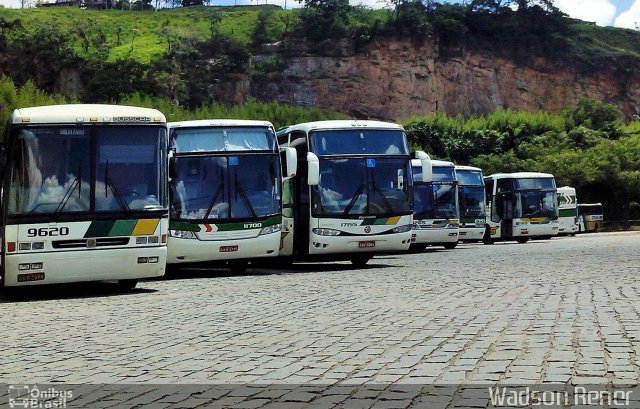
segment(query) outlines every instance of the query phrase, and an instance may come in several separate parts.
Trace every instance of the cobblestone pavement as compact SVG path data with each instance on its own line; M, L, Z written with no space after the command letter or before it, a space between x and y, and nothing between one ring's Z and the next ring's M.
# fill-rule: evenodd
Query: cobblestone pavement
M349 263L302 264L286 271L251 269L246 276L230 276L209 271L185 270L180 278L141 282L135 291L116 293L110 285L99 284L38 289L35 293L1 297L0 383L127 384L193 384L194 391L175 394L127 393L128 407L272 407L335 406L349 397L350 407L466 406L485 407L489 401L474 394L473 385L637 385L640 365L640 233L626 232L561 238L524 244L500 243L491 246L463 244L451 251L432 249L420 254L388 255L375 258L366 269L352 269ZM78 397L77 403L111 407L122 401L101 399L110 394L105 388L89 390L93 400ZM450 394L425 394L422 385L467 385L453 400ZM222 383L246 388L241 394L206 385ZM640 390L632 401L639 407Z

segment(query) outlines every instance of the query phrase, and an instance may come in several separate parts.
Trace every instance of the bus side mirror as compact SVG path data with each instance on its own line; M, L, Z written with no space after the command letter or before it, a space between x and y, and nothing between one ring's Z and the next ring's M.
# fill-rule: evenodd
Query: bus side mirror
M168 155L169 178L170 181L177 176L176 172L175 163L175 159L174 155L175 151L172 149L170 149Z
M422 182L431 182L433 178L432 171L432 165L431 160L428 154L423 151L416 151L415 155L417 159L419 159L421 163L422 173Z
M308 176L308 185L313 186L317 186L319 183L320 175L319 164L319 160L317 156L311 152L307 152Z
M283 174L284 177L290 178L295 176L297 172L297 153L295 148L288 147L280 148L281 158L282 162L285 167Z

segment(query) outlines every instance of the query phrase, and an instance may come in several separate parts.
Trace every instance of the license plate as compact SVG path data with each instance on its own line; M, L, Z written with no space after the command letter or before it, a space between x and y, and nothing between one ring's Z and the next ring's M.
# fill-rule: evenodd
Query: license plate
M18 274L17 279L18 282L25 282L38 281L45 280L45 273L43 272L38 272L36 273L35 273Z
M375 247L375 241L359 241L358 243L358 247L361 248L371 248Z
M219 248L219 252L234 252L238 251L239 248L238 245L234 245L230 246L222 246Z

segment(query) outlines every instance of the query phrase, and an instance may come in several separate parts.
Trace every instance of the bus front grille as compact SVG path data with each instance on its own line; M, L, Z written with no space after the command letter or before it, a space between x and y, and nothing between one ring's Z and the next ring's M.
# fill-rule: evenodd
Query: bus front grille
M131 238L127 237L116 237L114 238L102 238L90 239L68 240L61 240L52 242L52 247L55 249L86 248L100 247L113 246L124 246L128 244Z

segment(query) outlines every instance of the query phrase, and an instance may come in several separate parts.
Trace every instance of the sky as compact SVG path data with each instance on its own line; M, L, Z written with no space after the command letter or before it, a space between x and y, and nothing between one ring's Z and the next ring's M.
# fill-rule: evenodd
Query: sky
M640 0L554 0L554 4L562 11L572 17L587 21L594 22L601 26L613 26L632 29L640 27ZM277 4L287 8L298 7L301 5L295 0L211 0L211 4L216 5L251 4L262 3ZM350 0L353 5L360 4L374 8L384 7L386 3L384 0ZM0 0L0 5L7 7L20 7L21 0ZM462 2L465 0L450 0L450 2ZM32 2L34 0L26 0Z

